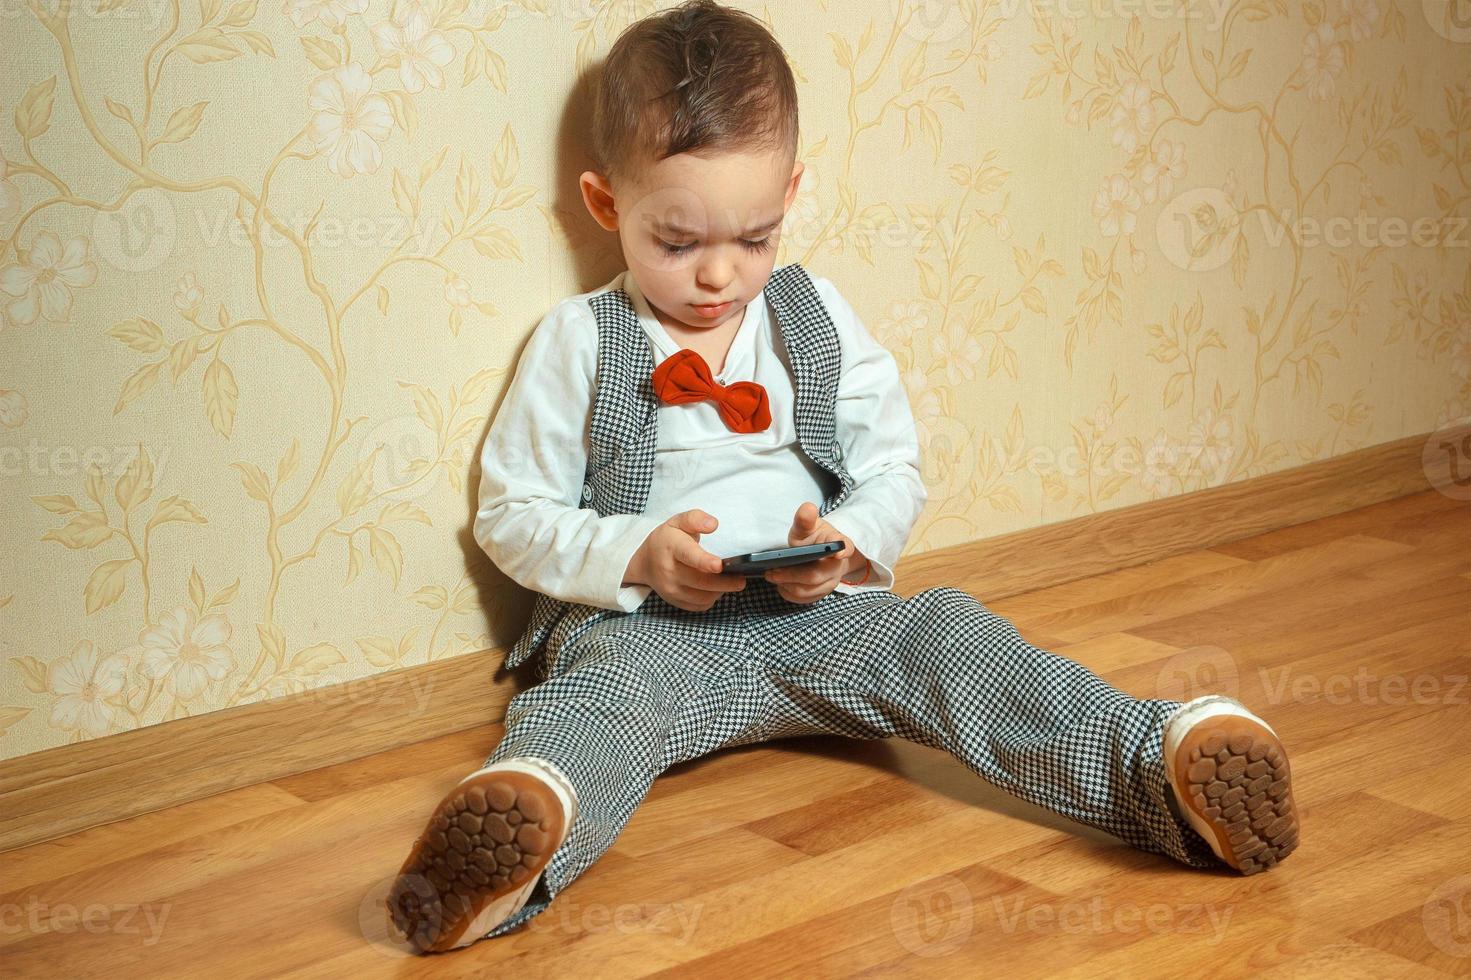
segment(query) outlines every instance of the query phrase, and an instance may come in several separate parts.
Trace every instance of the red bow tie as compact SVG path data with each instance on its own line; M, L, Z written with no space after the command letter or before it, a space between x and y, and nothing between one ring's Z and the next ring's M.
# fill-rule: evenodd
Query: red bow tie
M682 349L664 360L655 370L652 377L653 389L663 402L674 404L713 400L722 419L730 430L745 433L759 432L769 427L771 418L766 390L758 382L744 381L723 385L716 382L705 360L694 350Z

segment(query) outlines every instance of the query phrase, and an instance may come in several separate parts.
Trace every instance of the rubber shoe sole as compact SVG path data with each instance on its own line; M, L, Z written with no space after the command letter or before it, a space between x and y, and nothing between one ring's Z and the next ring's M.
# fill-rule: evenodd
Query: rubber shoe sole
M1298 847L1299 827L1291 790L1291 770L1284 747L1271 727L1233 699L1210 695L1187 704L1169 722L1166 739L1167 772L1179 806L1186 819L1225 863L1248 876L1274 866Z
M390 921L396 936L422 952L439 952L470 944L522 906L529 890L567 835L569 815L554 789L543 779L529 773L501 769L471 774L442 799L400 870L388 898Z

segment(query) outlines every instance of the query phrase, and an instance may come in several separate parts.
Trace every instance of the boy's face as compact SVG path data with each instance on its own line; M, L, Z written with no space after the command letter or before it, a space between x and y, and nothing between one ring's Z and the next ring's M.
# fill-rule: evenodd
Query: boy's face
M661 160L614 188L598 172L586 171L580 181L586 206L603 228L618 231L628 268L664 326L705 331L742 316L745 305L762 292L773 270L782 221L797 192L804 165L792 162L790 149L766 151L738 151L699 155L687 152ZM700 307L718 303L724 304L714 309Z

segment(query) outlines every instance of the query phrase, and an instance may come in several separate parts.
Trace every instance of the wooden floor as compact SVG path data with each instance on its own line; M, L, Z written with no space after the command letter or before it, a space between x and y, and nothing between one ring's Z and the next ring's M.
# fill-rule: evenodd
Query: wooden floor
M433 958L407 956L383 936L382 895L433 803L497 743L495 725L157 812L0 856L0 976L88 977L634 976L662 971L702 976L1171 976L1190 975L1375 976L1471 974L1471 516L1471 507L1431 491L1283 531L989 604L1034 643L1078 659L1136 696L1184 698L1213 689L1234 693L1274 724L1291 753L1303 844L1280 868L1252 877L1185 868L999 794L947 755L899 740L794 739L721 751L664 773L611 851L523 930Z

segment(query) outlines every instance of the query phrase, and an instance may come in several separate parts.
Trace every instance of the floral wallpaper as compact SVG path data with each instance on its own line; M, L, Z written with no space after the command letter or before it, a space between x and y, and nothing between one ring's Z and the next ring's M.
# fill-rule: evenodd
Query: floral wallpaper
M482 558L471 537L478 445L526 336L558 299L601 285L620 270L616 242L585 215L574 183L585 165L579 80L628 23L670 3L600 0L11 0L0 13L0 458L5 559L0 565L0 759L295 692L313 690L512 641L529 599ZM1471 22L1442 0L994 0L808 0L737 4L765 20L788 49L800 86L804 178L777 257L831 278L898 360L920 428L931 500L910 544L913 553L1252 477L1444 426L1471 412Z

